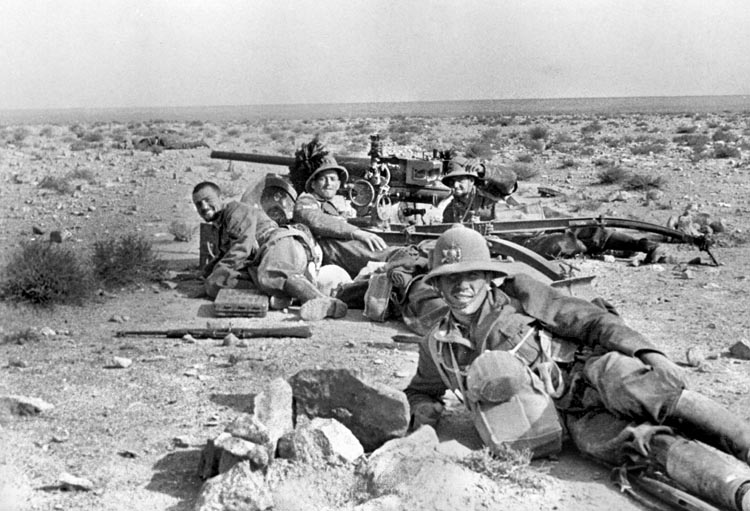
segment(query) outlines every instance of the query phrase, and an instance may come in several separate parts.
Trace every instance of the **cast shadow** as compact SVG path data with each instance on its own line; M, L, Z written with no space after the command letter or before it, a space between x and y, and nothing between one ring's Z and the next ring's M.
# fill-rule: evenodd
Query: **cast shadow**
M169 507L167 511L186 511L194 509L195 502L199 495L203 482L197 475L197 468L199 463L201 451L197 449L172 451L157 461L153 468L154 474L146 486L146 490L165 494L178 499L178 503Z
M254 409L254 399L256 395L255 393L241 394L222 394L214 393L209 396L210 400L218 405L231 408L240 413L252 413Z

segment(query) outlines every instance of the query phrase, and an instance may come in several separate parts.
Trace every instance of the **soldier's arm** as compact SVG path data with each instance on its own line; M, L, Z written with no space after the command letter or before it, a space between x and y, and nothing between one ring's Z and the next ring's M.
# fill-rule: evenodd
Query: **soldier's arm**
M256 239L256 234L258 219L258 215L254 209L246 205L242 205L231 210L227 216L225 228L224 229L230 241L229 246L226 252L217 263L215 267L222 267L234 271L238 271L245 266L247 262L253 255L258 247Z
M301 195L295 204L293 215L293 221L307 225L315 237L343 239L354 239L353 234L360 229L350 224L342 217L333 216L324 212L314 197Z
M640 333L627 326L620 317L607 311L588 301L566 295L551 287L526 275L520 274L506 278L501 289L512 298L523 311L541 322L545 328L554 334L590 346L601 346L607 350L618 351L628 355L640 357L648 353L664 354Z
M410 406L413 427L418 427L423 424L435 425L443 410L443 404L442 397L447 389L424 341L419 345L419 354L417 372L407 387L404 391Z

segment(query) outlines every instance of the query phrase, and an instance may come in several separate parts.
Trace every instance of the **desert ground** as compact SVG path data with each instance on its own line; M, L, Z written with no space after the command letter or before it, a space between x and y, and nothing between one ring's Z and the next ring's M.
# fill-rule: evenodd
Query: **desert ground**
M209 159L210 149L292 156L295 148L318 132L333 153L366 156L370 133L380 133L390 151L414 158L434 148L468 151L484 159L513 166L521 179L517 199L588 216L601 215L640 219L662 225L691 205L708 219L724 222L712 250L721 265L714 266L706 254L689 245L667 244L668 263L642 266L625 257L569 260L576 276L594 275L594 291L614 304L628 323L643 332L684 368L689 383L750 421L750 362L730 353L731 346L750 337L747 309L750 267L748 254L750 117L747 113L661 114L358 118L350 119L167 122L0 126L0 262L4 268L23 243L60 231L63 244L85 255L97 240L136 232L150 240L170 272L161 280L127 288L103 290L83 305L32 306L11 296L0 302L0 395L21 395L41 399L55 407L34 417L0 416L0 510L192 510L202 485L195 472L202 445L247 406L248 399L270 380L313 367L355 367L371 380L403 390L417 366L415 346L394 343L390 336L406 331L400 322L372 323L352 309L345 319L314 322L312 339L257 339L244 346L222 346L220 339L191 342L154 336L118 338L116 330L204 327L213 319L210 301L197 297L198 217L189 198L193 185L207 179L218 182L228 196L236 198L270 172L285 173L285 168ZM541 488L509 488L507 509L643 510L610 484L608 470L566 449L558 458L531 463L545 482ZM131 139L160 134L187 141L204 140L209 147L153 152L132 148ZM263 319L236 319L235 326L295 325L299 320L295 308L271 312ZM93 491L59 491L59 476L65 472L92 480ZM438 434L477 446L471 430L446 424ZM307 501L297 509L346 509L345 505ZM128 368L107 368L113 356L132 359ZM538 186L554 187L562 193L554 197L541 197ZM176 226L192 235L188 241L175 240ZM614 175L637 176L636 180L605 182Z

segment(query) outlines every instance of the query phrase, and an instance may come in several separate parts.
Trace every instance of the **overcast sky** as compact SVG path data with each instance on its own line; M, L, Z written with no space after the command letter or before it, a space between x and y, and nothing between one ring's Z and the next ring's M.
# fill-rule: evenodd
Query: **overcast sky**
M746 0L453 0L161 0L0 0L0 109L25 108L176 106L577 97L750 94L750 2Z

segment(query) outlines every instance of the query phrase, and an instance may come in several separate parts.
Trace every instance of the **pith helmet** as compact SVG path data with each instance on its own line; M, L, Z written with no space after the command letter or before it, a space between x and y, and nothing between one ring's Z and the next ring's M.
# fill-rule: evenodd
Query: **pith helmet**
M460 156L452 158L448 165L448 173L440 179L446 186L450 187L453 179L460 177L473 177L475 181L479 179L484 170L484 165L475 159L468 159Z
M475 271L486 271L501 275L507 275L502 262L492 259L487 242L481 234L461 224L456 224L444 232L438 239L430 256L430 271L425 278L425 283L441 275Z
M333 156L329 155L325 155L322 159L321 164L310 174L305 183L305 191L312 192L311 183L320 173L330 170L336 170L342 185L348 181L348 171L343 167L339 165Z

